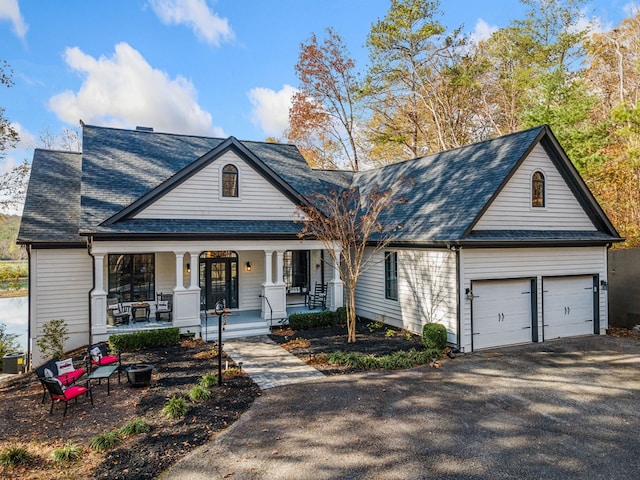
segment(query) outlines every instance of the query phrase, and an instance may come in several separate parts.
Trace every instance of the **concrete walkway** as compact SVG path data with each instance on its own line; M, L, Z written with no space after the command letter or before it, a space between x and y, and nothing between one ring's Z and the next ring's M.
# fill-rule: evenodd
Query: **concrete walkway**
M324 378L325 376L276 344L266 336L257 336L230 340L223 342L223 350L238 364L242 361L242 368L256 383L262 390L281 386L307 382Z

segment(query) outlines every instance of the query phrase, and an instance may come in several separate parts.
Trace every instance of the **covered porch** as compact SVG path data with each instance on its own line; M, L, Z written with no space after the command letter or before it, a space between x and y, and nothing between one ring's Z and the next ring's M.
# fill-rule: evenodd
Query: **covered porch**
M218 302L222 302L228 311L226 332L249 332L268 333L270 325L277 326L291 314L309 310L306 300L316 284L326 285L326 308L333 310L343 305L343 284L327 253L319 241L265 241L258 244L254 241L220 242L222 241L176 243L153 241L144 243L111 241L95 242L90 246L94 264L94 287L91 292L92 341L106 340L111 334L170 327L179 327L181 332L193 332L206 338L217 333L217 318L211 314ZM125 308L140 302L149 304L150 315L146 318L115 325L107 320L107 298L118 295ZM156 298L160 292L172 295L172 317L155 318ZM146 263L141 268L138 259L144 257ZM131 269L131 273L123 272L122 264Z

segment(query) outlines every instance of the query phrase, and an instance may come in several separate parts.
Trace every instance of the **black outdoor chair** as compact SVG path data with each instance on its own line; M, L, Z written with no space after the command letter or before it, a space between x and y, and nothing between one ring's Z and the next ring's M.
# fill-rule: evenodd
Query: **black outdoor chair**
M66 417L68 402L74 398L77 404L77 397L83 394L88 394L91 400L91 404L93 407L93 398L90 388L78 385L73 385L65 388L60 381L54 378L51 379L45 379L44 384L50 394L51 402L50 414L53 413L53 408L56 401L65 403L65 408L63 416L63 420Z
M316 283L313 293L309 295L308 301L308 305L311 310L320 306L323 310L326 309L327 289L327 284L320 284Z

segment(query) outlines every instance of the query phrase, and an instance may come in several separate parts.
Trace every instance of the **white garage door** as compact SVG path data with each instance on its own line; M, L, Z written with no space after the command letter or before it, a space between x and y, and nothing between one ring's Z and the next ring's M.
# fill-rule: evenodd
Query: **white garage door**
M582 276L578 277L543 278L543 331L544 339L582 335L594 334L594 295L593 276Z
M473 349L477 349L508 345L532 341L532 330L531 281L527 279L519 279L517 280L480 281L472 282L473 299L472 308L472 321Z

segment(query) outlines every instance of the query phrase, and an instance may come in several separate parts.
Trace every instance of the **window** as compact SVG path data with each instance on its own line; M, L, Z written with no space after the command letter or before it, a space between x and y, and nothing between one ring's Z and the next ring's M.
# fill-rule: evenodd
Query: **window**
M108 289L109 295L117 295L121 301L125 302L142 301L153 301L155 293L155 259L154 254L110 254L108 257Z
M234 165L228 164L223 167L222 172L222 197L238 197L238 169Z
M283 280L287 286L287 292L302 292L304 288L308 288L309 284L309 274L310 254L310 250L296 250L292 251L285 251L283 258Z
M397 252L385 252L385 298L393 300L397 300L398 298L397 267Z
M533 174L531 182L532 202L532 207L545 207L545 178L543 172L537 171Z

